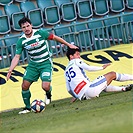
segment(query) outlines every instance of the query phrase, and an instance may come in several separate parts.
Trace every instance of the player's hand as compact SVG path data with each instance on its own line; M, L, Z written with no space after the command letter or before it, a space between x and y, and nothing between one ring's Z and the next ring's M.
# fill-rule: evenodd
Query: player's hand
M71 44L68 46L72 49L80 49L78 47L72 44Z
M12 72L10 69L7 74L7 82L9 80Z
M103 68L104 69L112 64L105 64L102 66Z
M71 100L71 103L75 102L77 99L73 97Z

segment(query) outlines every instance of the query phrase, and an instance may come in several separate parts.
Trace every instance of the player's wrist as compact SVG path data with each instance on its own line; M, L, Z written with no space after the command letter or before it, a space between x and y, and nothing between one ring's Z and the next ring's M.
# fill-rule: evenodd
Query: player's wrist
M12 71L13 70L8 70L8 73L11 73Z

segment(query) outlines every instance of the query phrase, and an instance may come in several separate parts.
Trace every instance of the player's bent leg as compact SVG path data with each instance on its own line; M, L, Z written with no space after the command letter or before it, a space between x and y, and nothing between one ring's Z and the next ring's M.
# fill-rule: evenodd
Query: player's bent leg
M107 85L109 85L112 81L113 80L117 79L116 78L116 73L112 71L113 72L110 72L104 75L105 79L106 77Z
M45 101L45 102L47 105L51 103L51 99L52 95L51 96L52 86L49 85L52 83L48 82L44 82L43 80L42 85L42 87L45 92L46 92Z
M108 85L113 81L111 80L122 81L126 81L133 80L133 75L126 74L122 74L114 72L110 72L104 75L107 81L108 87L103 91L109 92L124 91L128 91L132 89L132 86L128 85L129 86L114 86Z

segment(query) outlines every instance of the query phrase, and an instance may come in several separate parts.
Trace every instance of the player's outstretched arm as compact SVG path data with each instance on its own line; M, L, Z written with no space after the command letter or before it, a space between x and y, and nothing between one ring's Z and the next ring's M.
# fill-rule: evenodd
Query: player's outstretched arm
M20 57L20 55L15 55L11 63L11 65L7 74L7 81L8 81L10 77L12 72L17 65L19 61Z
M76 62L79 67L84 69L88 71L97 71L105 69L106 67L110 65L111 64L105 64L102 66L91 66L80 60L79 60Z
M77 99L73 97L72 96L71 103L72 103L76 101Z
M112 64L105 64L102 66L103 68L104 69Z
M65 40L58 36L54 35L53 40L60 42L60 43L65 45L69 47L74 49L78 48L78 47L65 41Z

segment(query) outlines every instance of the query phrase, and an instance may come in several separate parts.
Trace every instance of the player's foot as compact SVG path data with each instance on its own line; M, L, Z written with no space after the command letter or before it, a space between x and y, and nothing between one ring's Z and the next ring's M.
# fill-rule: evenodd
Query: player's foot
M125 89L125 91L131 91L133 88L133 84L128 85Z
M123 87L122 91L126 92L127 91L131 91L133 88L133 84L128 84L130 85L123 86Z
M23 110L18 113L19 114L25 114L31 112L31 109L29 108L24 108Z
M51 98L52 94L51 96L51 90L50 92L46 92L45 102L46 104L47 105L51 103Z

